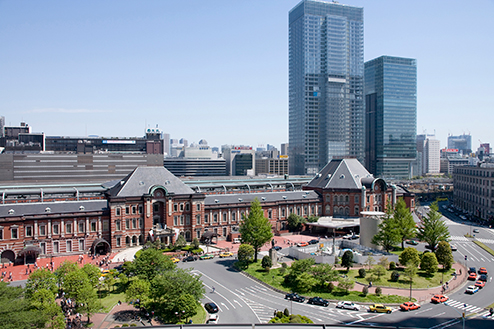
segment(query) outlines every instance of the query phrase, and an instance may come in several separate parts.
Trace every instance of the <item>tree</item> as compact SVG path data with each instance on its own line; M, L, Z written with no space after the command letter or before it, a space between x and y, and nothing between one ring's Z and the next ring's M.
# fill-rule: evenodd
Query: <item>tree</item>
M359 276L361 278L365 278L366 274L366 272L364 268L362 268L358 270Z
M417 273L417 266L413 263L410 263L406 264L406 267L404 271L410 282L410 300L412 300L412 290L413 280Z
M270 256L267 255L262 258L261 266L267 271L272 267L272 260Z
M191 245L193 249L198 249L200 245L199 239L196 237L192 240Z
M239 262L242 262L247 263L251 261L253 256L254 256L255 251L253 246L246 244L241 244L239 247L237 254L237 255Z
M149 299L151 285L149 281L137 278L137 279L132 280L125 292L127 302L134 302L138 300L142 305L146 305Z
M299 275L303 273L308 272L313 268L311 267L315 264L315 260L312 258L306 258L308 259L297 260L293 262L290 268L290 272L285 276L284 280L287 285L296 286L296 280Z
M130 272L132 272L141 278L148 279L146 280L150 281L157 275L165 271L170 270L176 267L169 257L165 256L162 252L156 249L152 248L147 248L140 253L138 257L135 258L130 267Z
M372 272L377 276L377 277L379 281L380 277L386 274L386 268L381 265L377 265L373 268Z
M39 327L46 327L56 329L65 329L65 317L60 307L55 300L55 295L52 291L45 288L41 288L33 293L30 298L31 305L37 310L39 310L42 315L38 320L39 322Z
M82 269L87 275L90 282L93 287L95 287L98 285L100 277L101 277L101 270L96 266L92 264L85 264L82 268Z
M108 292L112 291L116 281L114 277L111 273L108 273L105 277L103 282Z
M389 259L385 256L381 256L383 257L380 257L378 264L379 265L384 266L382 267L387 268L389 265Z
M307 219L306 221L309 223L314 223L318 221L319 217L314 215L310 215Z
M350 250L346 250L342 257L342 267L346 267L348 271L351 266L352 268L353 258L353 254Z
M416 267L418 267L420 263L420 257L418 251L414 248L410 247L406 247L399 257L399 260L402 265L408 264L412 264Z
M437 201L430 205L430 211L423 217L421 222L418 228L418 235L419 239L426 242L433 251L435 248L440 241L446 241L450 237L448 228L445 223L442 219L442 215L438 212Z
M396 244L400 242L400 237L396 228L396 222L392 215L392 210L391 206L388 206L386 213L380 224L378 226L379 231L372 239L372 243L379 246L383 247L387 251L393 248Z
M320 289L324 289L325 288L327 283L329 282L336 281L338 276L337 272L333 270L332 266L329 264L324 263L322 264L318 264L314 266L311 266L308 270L313 277L318 281L317 285Z
M351 280L347 277L339 279L338 288L339 288L345 291L345 293L348 293L348 290L352 289L354 287L355 283L353 280Z
M164 306L166 306L165 319L170 320L174 320L170 322L176 322L180 321L184 323L186 322L187 318L190 318L197 314L197 309L198 303L192 295L185 293L180 295L174 300L171 301ZM178 317L177 319L177 315L181 315Z
M316 278L315 278L310 274L306 272L305 272L298 274L295 278L293 285L294 290L295 290L302 293L309 291L315 286L319 283L318 282Z
M295 214L296 213L292 213L287 217L288 229L291 231L296 231L300 229L302 225L303 221L303 219L302 217Z
M424 271L429 275L432 275L437 272L438 268L438 262L434 253L429 252L424 254L423 253L422 259L420 265L420 269Z
M39 327L41 327L42 321L39 321L42 316L41 312L31 306L29 299L24 298L24 290L20 287L14 287L8 286L8 284L4 282L0 282L0 322L2 326L2 329L29 329Z
M176 241L175 242L174 246L176 249L180 249L186 246L187 243L183 234L179 234Z
M404 248L404 242L408 239L415 237L416 233L416 225L412 215L410 211L406 206L405 201L400 197L397 203L396 203L393 215L394 215L394 220L396 224L397 233L401 241L401 247Z
M96 292L89 279L85 271L81 269L76 269L78 270L68 272L65 276L63 283L64 292L71 298L78 302L76 309L78 312L86 314L88 318L88 322L90 322L90 317L96 312L101 309L101 305L97 297Z
M248 216L243 215L243 220L240 225L239 229L243 242L249 244L254 247L255 252L254 255L254 262L257 262L257 255L263 245L272 239L273 235L270 222L264 215L259 199L255 198L251 205L251 207Z
M55 274L49 270L44 268L39 268L30 274L28 279L26 283L26 297L31 298L36 291L43 289L48 291L52 294L54 298L58 290L57 285L57 280Z
M57 269L55 272L55 275L57 279L57 283L61 286L64 279L67 273L74 271L79 269L78 265L74 262L66 261L64 261Z
M437 249L435 252L438 263L442 265L444 271L444 269L449 270L451 267L454 261L450 245L448 242L444 241L440 241Z
M369 270L371 269L372 265L376 264L375 263L375 259L371 256L368 256L364 264L365 265L367 265Z

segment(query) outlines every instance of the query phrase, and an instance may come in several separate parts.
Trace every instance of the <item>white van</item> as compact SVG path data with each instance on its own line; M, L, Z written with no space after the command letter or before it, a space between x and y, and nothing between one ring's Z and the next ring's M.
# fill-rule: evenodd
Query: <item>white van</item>
M233 240L233 244L240 244L241 243L241 239L239 238L234 238Z

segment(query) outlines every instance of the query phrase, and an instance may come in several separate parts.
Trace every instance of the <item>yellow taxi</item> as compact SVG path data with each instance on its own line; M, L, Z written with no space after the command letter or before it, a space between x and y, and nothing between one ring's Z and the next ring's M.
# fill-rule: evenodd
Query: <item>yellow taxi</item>
M389 314L392 313L392 309L389 307L385 306L381 304L372 304L369 309L370 312L387 313Z
M221 252L219 256L220 258L231 257L234 255L232 252Z
M109 274L107 273L110 273L110 270L106 269L104 270L103 271L102 269L101 276L105 276Z
M171 259L173 263L177 263L181 261L177 258L173 257L171 257Z

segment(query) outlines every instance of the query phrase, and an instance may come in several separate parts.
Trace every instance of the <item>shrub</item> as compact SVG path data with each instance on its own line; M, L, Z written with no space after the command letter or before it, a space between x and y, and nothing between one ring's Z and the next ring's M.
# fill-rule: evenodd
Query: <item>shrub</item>
M290 316L290 313L288 309L286 307L283 312L285 316L288 316L286 317Z
M276 317L281 318L284 316L283 312L279 311L276 312Z
M270 257L266 255L262 259L261 266L268 272L272 266L272 261L271 257Z
M391 274L391 280L395 282L397 282L400 276L400 275L397 271L393 271Z
M364 268L362 268L358 270L359 276L361 278L365 278L366 274L366 272Z
M287 263L283 263L282 262L281 267L286 269L288 267Z
M329 282L327 286L327 289L329 293L332 293L335 288L335 287L334 283L330 282Z
M284 275L286 271L286 267L282 267L278 269L280 275Z
M376 295L379 296L382 294L382 288L380 287L376 287L375 292Z
M368 292L368 287L366 286L364 286L362 290L362 294L364 297L367 296Z
M138 325L136 323L132 323L131 325L130 323L130 327L135 327Z
M395 270L396 268L396 263L392 261L391 263L390 261L389 268L391 270Z
M125 323L124 324L123 323L121 327L123 328L124 327L129 327L129 324Z

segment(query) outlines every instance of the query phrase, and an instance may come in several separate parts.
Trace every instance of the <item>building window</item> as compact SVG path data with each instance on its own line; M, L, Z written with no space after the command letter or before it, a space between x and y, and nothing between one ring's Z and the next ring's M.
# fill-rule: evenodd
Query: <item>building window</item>
M285 210L284 206L281 210L281 213L282 217L285 217Z
M174 203L173 208L174 212L177 212L178 210L178 204Z
M59 233L59 225L57 224L53 224L52 229L54 235L58 235Z
M293 213L293 209L291 206L289 209L289 214L292 214Z
M227 234L227 229L225 226L223 229L223 236L226 236Z
M206 219L204 221L205 223L209 223L209 215L207 214L206 213L204 218Z
M118 221L115 221L116 229L116 231L120 231L121 229L121 225L120 220L116 220Z
M83 222L79 222L79 232L82 233L85 231L84 228L84 224Z
M184 211L184 204L182 203L180 203L180 211Z
M226 222L227 220L227 213L225 213L227 212L223 213L223 222Z
M11 239L18 239L18 229L16 228L11 228Z
M201 210L201 204L197 204L196 206L196 210L199 211Z
M104 220L103 223L103 231L108 231L109 229L109 222L108 220Z
M119 247L121 246L121 239L122 238L118 237L116 239L116 246Z
M95 232L96 230L96 222L91 222L91 232Z
M186 203L185 207L186 205L186 209L184 210L189 211L190 209L190 204L188 203Z
M272 219L272 210L268 210L268 219Z
M71 223L67 223L66 226L66 232L67 234L71 234L72 232L72 225Z
M186 215L186 225L190 225L190 215Z
M174 216L174 226L178 226L178 216Z
M135 229L137 228L137 220L138 219L134 218L132 220L132 228Z
M126 214L130 214L130 207L128 206L126 206L125 211Z
M79 251L84 251L84 241L85 240L81 239L79 241Z
M326 205L325 210L325 215L330 215L330 205Z
M355 211L354 215L356 216L359 215L359 207L357 206L356 205L354 211Z
M308 207L306 206L304 206L304 215L306 215L307 217L308 213Z
M116 216L120 216L121 214L121 210L118 206L115 210Z
M201 230L198 230L196 231L197 237L199 240L201 236Z
M345 197L345 202L348 203L349 201L349 197L347 194Z
M143 213L143 206L141 205L139 205L138 209L138 213L141 214Z
M132 214L136 214L137 213L137 209L135 205L133 206L132 207Z
M297 215L300 216L301 215L300 211L300 207L297 207Z
M32 235L32 227L30 226L26 226L25 231L25 236L27 237L31 237Z
M331 198L331 197L328 193L326 196L326 202L330 202Z
M216 223L218 222L218 214L216 213L214 214L213 215L213 222Z
M46 254L46 244L45 242L41 242L40 245L41 250L41 254Z
M184 225L184 215L181 215L180 218L180 225Z
M196 215L196 225L202 224L201 223L201 215Z
M355 195L354 200L354 201L357 205L359 202L359 195Z
M58 253L60 252L59 243L60 242L57 241L53 242L53 251L54 253Z
M67 242L66 240L66 252L72 252L72 241L68 240Z
M315 209L313 204L311 207L311 214L314 215L315 213Z
M236 212L233 212L232 215L232 221L235 222L236 220Z
M142 218L140 218L139 221L139 228L143 228L144 226L143 222L144 224L144 222Z
M0 228L0 240L3 240L3 228Z
M45 236L46 234L46 227L47 226L43 225L39 227L39 233L41 236Z
M158 213L159 211L159 205L158 203L154 203L153 206L153 211L154 213Z
M130 229L130 220L128 217L126 220L126 229Z

